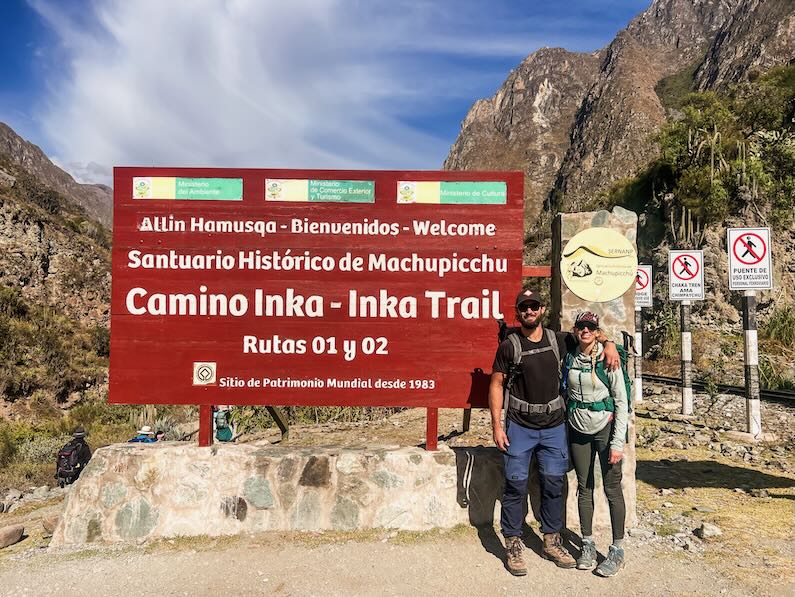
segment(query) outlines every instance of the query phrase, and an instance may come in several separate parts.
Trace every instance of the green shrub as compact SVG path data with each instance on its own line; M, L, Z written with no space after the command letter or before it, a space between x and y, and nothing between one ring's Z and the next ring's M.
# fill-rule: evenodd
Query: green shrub
M777 306L772 313L766 324L762 326L761 335L763 338L778 342L791 348L795 346L795 306L791 305Z
M63 435L52 437L44 435L32 439L22 443L17 446L14 459L16 462L33 463L50 463L54 462L59 449L69 441L71 437L67 435Z
M765 354L760 354L759 367L759 379L761 388L773 390L791 390L795 389L795 380L787 376L786 368L782 367L776 365L775 361Z
M91 344L92 348L97 355L101 357L108 357L110 352L110 332L105 326L97 325L90 329Z
M9 425L4 421L0 421L0 466L6 466L14 457L16 450L16 445Z
M8 286L4 285L0 285L0 315L4 315L10 318L21 318L26 316L28 312L28 307L18 288Z

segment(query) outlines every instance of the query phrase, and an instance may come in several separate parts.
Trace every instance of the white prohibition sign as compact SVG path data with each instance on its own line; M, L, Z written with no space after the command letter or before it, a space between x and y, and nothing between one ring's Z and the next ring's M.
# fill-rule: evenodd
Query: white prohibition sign
M638 269L636 276L636 291L641 291L647 287L649 283L649 278L646 272L642 269Z
M672 264L672 271L675 277L681 280L687 281L695 278L699 271L699 265L698 261L694 256L686 254L681 254L675 258Z
M732 249L735 257L742 263L746 265L754 265L760 263L764 258L767 252L767 247L763 238L758 234L751 232L747 232L740 235L735 239Z

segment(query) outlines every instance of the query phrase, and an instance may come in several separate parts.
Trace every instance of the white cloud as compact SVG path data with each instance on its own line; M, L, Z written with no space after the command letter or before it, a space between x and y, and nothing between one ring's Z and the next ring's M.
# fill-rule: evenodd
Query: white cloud
M465 93L474 102L473 83L483 75L468 73L464 64L452 69L442 61L458 57L522 57L547 41L516 30L508 20L483 25L488 3L458 2L453 12L447 3L400 0L98 0L78 12L47 0L31 0L33 6L58 35L62 75L52 80L40 116L43 131L57 159L83 180L111 183L103 174L112 165L333 168L439 168L452 141L405 124L407 117Z

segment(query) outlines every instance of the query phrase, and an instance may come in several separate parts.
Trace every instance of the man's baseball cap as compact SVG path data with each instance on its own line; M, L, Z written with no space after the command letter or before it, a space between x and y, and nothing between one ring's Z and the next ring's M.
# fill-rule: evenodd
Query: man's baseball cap
M528 302L535 301L543 305L543 302L539 294L531 289L524 289L516 296L515 306L518 307L523 303Z

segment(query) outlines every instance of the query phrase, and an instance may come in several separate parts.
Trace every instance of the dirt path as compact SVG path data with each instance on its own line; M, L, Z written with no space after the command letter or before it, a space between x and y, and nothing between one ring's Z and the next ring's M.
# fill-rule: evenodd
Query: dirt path
M617 578L603 579L585 571L561 570L528 550L529 575L518 579L508 575L494 545L487 540L485 547L474 530L466 528L443 533L375 535L363 540L349 536L282 534L232 540L178 540L144 548L56 555L45 551L21 553L0 563L0 594L4 596L115 596L147 593L161 596L244 595L487 595L491 594L624 595L792 595L792 587L771 587L766 591L749 591L749 587L739 587L704 563L657 552L653 546L629 546L630 562Z

